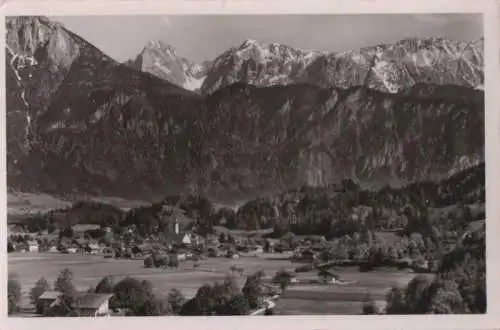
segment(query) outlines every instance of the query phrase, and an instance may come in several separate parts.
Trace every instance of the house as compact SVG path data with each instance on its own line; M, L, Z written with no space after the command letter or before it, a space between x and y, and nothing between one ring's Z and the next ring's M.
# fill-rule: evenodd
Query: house
M190 244L197 246L203 244L204 240L204 238L203 237L199 235L194 233L190 233L190 240L191 240Z
M47 252L55 253L59 251L57 247L58 246L52 245L50 247L49 245Z
M100 250L100 246L97 242L93 241L88 244L88 248L90 249L90 253L93 254L99 254Z
M74 244L79 248L83 248L83 247L87 246L88 242L86 239L82 238L78 238L74 240L73 243Z
M73 307L78 316L84 316L93 317L104 316L110 316L109 301L114 294L92 293L84 293L75 299Z
M101 255L108 246L104 243L100 243L99 246L99 253L101 253Z
M114 250L110 247L105 247L107 248L103 249L102 253L105 259L106 258L113 258L115 255Z
M39 245L37 241L29 241L27 244L26 251L29 252L38 252L39 250Z
M44 314L46 310L53 307L59 303L59 300L61 296L61 292L55 291L46 291L38 298L37 303L37 309L39 313Z
M167 233L165 239L167 245L170 246L192 245L191 235L188 233Z
M339 281L339 276L326 269L321 269L318 273L318 275L323 283L327 284L328 283L337 283L335 282Z
M208 256L211 257L218 257L223 255L225 254L216 247L211 247L209 248L208 249Z
M72 246L68 248L65 250L69 253L74 254L78 252L78 247L74 246Z
M309 249L305 249L307 250L296 250L293 255L293 259L295 260L306 261L313 261L317 259L317 255L311 250Z
M187 259L187 254L183 251L178 251L180 252L169 253L169 258L171 258L171 260L184 261Z

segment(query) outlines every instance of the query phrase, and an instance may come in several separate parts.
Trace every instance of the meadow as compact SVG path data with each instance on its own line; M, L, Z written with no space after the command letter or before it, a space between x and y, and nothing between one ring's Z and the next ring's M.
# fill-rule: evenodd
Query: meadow
M262 254L257 257L249 257L237 259L217 258L209 258L199 262L199 266L195 268L192 261L183 262L178 269L164 269L144 268L142 260L106 259L101 256L51 253L10 253L8 259L9 273L14 274L22 286L23 292L22 307L30 308L29 291L41 276L53 283L62 269L69 268L74 272L74 283L78 290L87 290L96 285L104 276L114 276L117 281L127 276L150 281L157 295L166 296L171 289L179 289L188 298L193 296L200 286L224 280L227 274L231 274L230 267L234 265L245 269L242 276L234 275L237 284L242 288L247 276L259 270L263 270L267 276L272 276L280 269L292 270L302 264L286 260L287 255L275 254ZM394 285L404 286L416 275L413 273L389 270L361 273L355 268L342 268L335 271L343 281L355 282L347 285L292 285L276 305L276 314L359 314L365 297L369 293L371 298L381 303L390 287ZM315 271L307 273L298 273L298 279L317 279Z
M199 287L205 284L212 284L217 281L222 281L231 272L229 268L233 265L243 268L245 273L241 276L235 274L235 281L242 287L247 276L259 270L263 270L267 276L273 276L279 269L283 268L291 270L299 265L284 259L282 255L277 255L274 259L272 254L268 254L264 257L250 257L237 259L219 258L210 258L199 261L199 266L195 268L192 261L184 261L178 269L166 269L144 268L143 260L109 259L94 255L65 254L55 253L34 253L12 253L8 255L8 268L10 273L16 276L22 287L24 298L21 305L28 308L29 304L28 293L40 277L44 277L49 283L53 283L62 269L67 268L71 269L74 275L74 284L78 290L87 290L96 285L104 276L114 276L117 281L125 277L129 276L142 280L147 280L151 282L157 295L162 296L167 295L170 290L175 288L181 290L186 297L190 297L194 295Z

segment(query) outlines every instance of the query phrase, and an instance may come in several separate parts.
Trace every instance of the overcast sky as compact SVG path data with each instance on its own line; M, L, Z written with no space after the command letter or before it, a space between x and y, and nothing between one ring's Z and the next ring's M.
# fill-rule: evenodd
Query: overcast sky
M422 15L393 14L395 15L278 15L252 16L248 15L214 16L71 16L51 18L64 24L67 28L76 33L118 61L123 61L135 57L149 40L162 40L176 48L179 55L194 61L210 60L230 47L239 45L244 39L253 39L265 43L275 42L308 50L322 50L340 52L383 43L392 43L404 38L413 37L442 37L458 40L470 41L483 36L482 15L464 14Z

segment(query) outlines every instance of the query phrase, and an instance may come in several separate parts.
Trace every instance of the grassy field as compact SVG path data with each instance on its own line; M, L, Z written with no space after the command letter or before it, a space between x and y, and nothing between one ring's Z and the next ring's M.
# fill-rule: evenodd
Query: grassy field
M335 272L340 275L341 281L354 282L346 285L295 285L288 288L286 292L277 303L275 313L281 315L308 314L312 315L331 314L361 314L363 303L368 295L379 307L385 306L385 298L387 293L391 287L396 286L404 287L417 274L410 272L397 271L389 269L368 272L360 272L355 268L342 268ZM310 273L302 277L313 277L314 273Z
M74 274L74 284L82 291L95 286L104 276L113 275L117 281L127 276L150 281L158 296L165 296L169 290L176 288L180 290L188 297L192 297L200 286L224 280L232 264L244 269L244 276L235 276L236 283L242 287L247 276L259 270L263 270L267 276L273 276L281 267L290 270L301 265L300 263L292 263L279 254L263 254L255 258L228 259L224 258L211 258L201 261L199 267L194 268L191 261L183 262L178 269L144 269L142 260L124 260L106 259L101 256L79 255L52 253L13 253L8 256L8 271L17 277L23 289L22 307L30 307L29 291L40 277L44 277L52 284L61 269L70 268ZM341 268L337 272L342 280L355 283L344 285L292 285L276 305L276 313L289 315L298 314L359 314L364 300L368 292L377 303L381 303L390 287L395 285L404 286L414 277L414 273L385 270L363 273L354 268ZM299 279L316 279L316 272L299 273Z
M106 259L101 256L79 255L52 253L13 253L8 255L8 264L9 272L16 275L23 289L24 298L22 305L27 307L29 304L28 293L40 277L44 277L52 284L62 269L69 268L74 272L74 283L78 289L85 290L96 285L103 277L110 275L115 276L117 280L129 276L150 281L158 295L166 295L170 289L176 288L182 291L188 297L194 295L199 287L206 283L211 284L217 281L222 281L230 271L229 269L233 264L244 269L243 276L235 276L236 282L242 286L247 276L258 270L262 270L270 277L281 268L292 269L300 265L283 259L281 255L269 255L265 257L233 259L219 258L211 258L201 261L199 267L194 268L192 262L186 261L177 269L144 269L142 260L124 260Z

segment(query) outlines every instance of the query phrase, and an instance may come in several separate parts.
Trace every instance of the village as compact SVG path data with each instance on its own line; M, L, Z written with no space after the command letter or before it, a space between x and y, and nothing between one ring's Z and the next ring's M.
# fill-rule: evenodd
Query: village
M65 229L49 232L45 230L35 233L29 233L19 225L9 225L8 243L10 271L18 273L23 287L24 303L20 311L35 316L44 315L43 309L34 306L53 306L58 303L62 292L52 291L43 292L35 302L27 297L37 278L23 279L24 269L32 267L33 259L40 262L41 277L45 269L47 279L67 267L74 270L76 279L83 277L73 308L79 315L96 316L122 315L123 311L110 309L109 302L114 294L88 292L99 280L97 273L104 277L114 273L123 279L129 273L139 278L147 278L161 297L165 296L172 290L180 290L187 299L196 295L197 289L206 284L225 280L229 275L240 288L244 286L248 277L262 271L262 304L247 313L255 315L272 313L287 314L286 309L280 312L280 306L289 301L310 301L316 305L332 302L339 298L356 303L350 313L358 314L367 299L377 300L381 310L388 289L403 278L405 283L415 276L414 271L426 272L429 266L426 260L417 263L407 260L404 275L401 270L382 274L387 279L374 291L372 281L380 276L361 272L356 268L368 261L369 257L358 257L364 260L353 260L352 253L344 248L350 244L338 239L328 241L324 236L312 235L296 235L290 232L278 233L273 228L253 231L229 230L222 226L214 226L214 231L201 237L191 225L192 221L182 209L165 204L162 214L170 227L159 234L152 234L147 238L140 238L134 225L122 228L119 235L110 227L80 223ZM280 272L286 273L286 284L280 290L280 280L275 280Z

